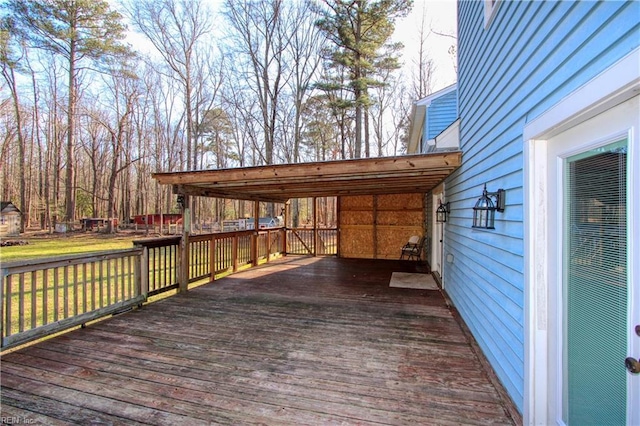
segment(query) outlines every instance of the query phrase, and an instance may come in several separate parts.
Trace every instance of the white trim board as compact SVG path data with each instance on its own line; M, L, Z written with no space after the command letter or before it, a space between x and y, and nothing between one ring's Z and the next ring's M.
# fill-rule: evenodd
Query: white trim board
M615 105L623 102L640 93L640 48L636 48L629 54L620 60L608 69L587 83L576 90L530 122L525 125L523 136L524 142L536 139L547 139L590 118Z

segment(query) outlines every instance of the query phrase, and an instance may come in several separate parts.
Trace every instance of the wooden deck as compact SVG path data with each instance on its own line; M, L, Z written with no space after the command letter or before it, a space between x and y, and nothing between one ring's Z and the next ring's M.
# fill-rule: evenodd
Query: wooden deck
M392 271L415 272L417 263L326 258L289 257L265 267L252 269L95 324L2 356L1 363L1 404L3 420L34 424L241 424L397 424L514 424L506 407L479 362L439 291L389 288L388 284Z

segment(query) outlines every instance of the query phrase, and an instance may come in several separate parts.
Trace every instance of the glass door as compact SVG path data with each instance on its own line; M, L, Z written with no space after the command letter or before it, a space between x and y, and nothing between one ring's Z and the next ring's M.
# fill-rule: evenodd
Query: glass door
M629 318L627 250L628 244L627 205L629 195L627 188L627 138L565 159L563 274L563 336L563 421L569 425L623 425L627 423L627 372L623 364L628 352Z

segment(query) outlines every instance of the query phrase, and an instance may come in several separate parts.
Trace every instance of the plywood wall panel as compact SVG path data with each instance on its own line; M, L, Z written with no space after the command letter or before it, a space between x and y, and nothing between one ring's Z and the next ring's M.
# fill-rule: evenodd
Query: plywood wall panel
M374 258L374 240L373 226L346 226L340 228L340 241L341 245L340 250L341 257L350 258Z
M373 196L366 195L364 196L347 196L341 197L341 202L340 206L342 210L358 210L362 209L373 210Z
M378 247L377 257L384 259L398 259L401 253L401 249L412 235L422 235L423 231L420 226L378 226L376 230Z
M409 209L422 209L424 194L418 193L410 193L408 194L397 194L379 195L377 198L377 210L393 210L395 211Z
M340 207L340 256L351 258L370 258L393 259L399 258L402 247L412 235L423 236L425 227L424 214L424 194L400 194L369 196L341 196Z
M374 215L372 210L365 211L367 210L348 211L341 208L340 221L341 225L349 226L350 225L373 225L374 221Z

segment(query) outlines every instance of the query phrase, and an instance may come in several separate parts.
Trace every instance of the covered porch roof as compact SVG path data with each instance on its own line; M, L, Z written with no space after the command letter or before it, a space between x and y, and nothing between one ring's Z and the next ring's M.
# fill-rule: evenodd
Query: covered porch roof
M353 195L365 195L428 192L436 186L461 165L462 152L453 152L319 162L272 165L226 169L165 173L156 173L152 176L161 184L173 184L175 193L189 195L269 202L284 202L294 198Z

